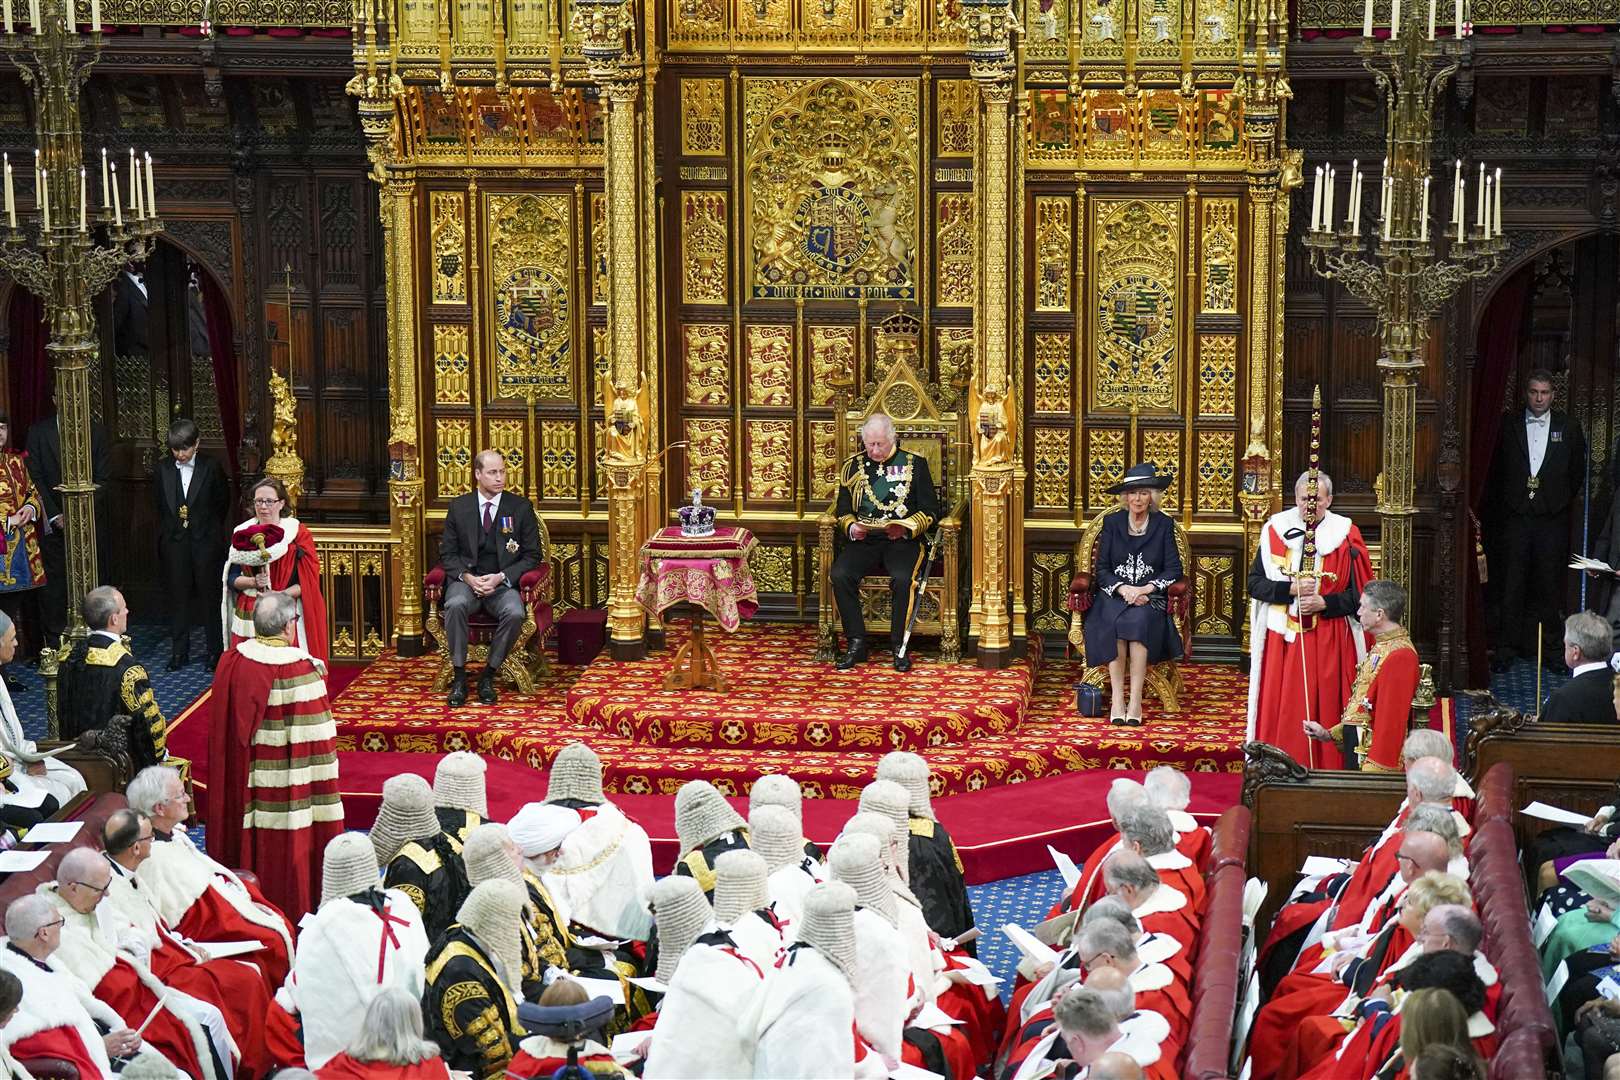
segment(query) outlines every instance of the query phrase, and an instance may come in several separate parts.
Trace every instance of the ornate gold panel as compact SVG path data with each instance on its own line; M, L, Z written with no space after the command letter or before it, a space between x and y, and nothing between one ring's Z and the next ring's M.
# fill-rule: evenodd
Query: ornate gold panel
M836 421L810 421L811 455L810 494L812 499L818 502L831 499L836 493L840 458L836 441Z
M525 420L489 418L487 422L488 438L487 447L500 451L505 459L507 467L507 490L527 497L531 490L528 463L526 459Z
M729 243L727 205L728 197L725 191L696 190L682 192L681 240L683 256L683 300L688 303L726 303L728 299L728 255Z
M541 486L541 498L547 500L577 500L579 489L579 473L578 426L575 420L547 420L540 422Z
M793 403L793 374L794 366L793 327L788 325L749 325L745 327L746 387L746 401L749 406L790 407Z
M1234 591L1237 587L1234 560L1231 556L1200 555L1194 557L1194 632L1198 634L1235 635L1231 613Z
M1141 119L1141 155L1144 161L1159 163L1189 163L1192 159L1196 143L1197 99L1173 89L1143 90L1140 101Z
M1187 462L1182 455L1182 431L1157 429L1142 432L1142 452L1140 460L1153 463L1159 472L1168 473L1174 477L1174 482L1163 491L1162 505L1165 510L1173 510L1179 503L1179 495L1186 483Z
M794 550L792 546L759 544L753 550L750 557L750 569L759 593L797 594L796 580L794 572Z
M454 0L453 40L458 56L470 58L493 54L494 28L493 6L490 0Z
M1024 0L1025 54L1031 60L1065 59L1068 55L1070 10L1067 0Z
M1038 633L1063 633L1068 629L1070 621L1068 609L1068 589L1073 577L1073 558L1070 550L1058 551L1038 551L1033 553L1029 610L1033 616L1033 627Z
M1040 196L1035 199L1034 221L1035 287L1036 311L1062 311L1070 310L1072 238L1072 219L1070 199L1066 196Z
M1072 429L1068 427L1060 428L1036 427L1033 432L1033 503L1036 509L1055 509L1068 510L1070 506L1070 478L1072 454L1070 444Z
M1204 430L1197 433L1198 452L1197 509L1200 514L1229 514L1233 512L1235 464L1236 457L1234 432Z
M544 400L574 401L571 283L573 276L571 197L565 194L488 195L488 253L490 302L487 308L495 340L495 380L497 395L522 398L530 394Z
M553 24L553 4L548 0L511 0L510 13L506 29L507 35L506 47L509 60L519 59L532 61L549 57L549 39Z
M749 501L791 501L793 497L794 453L793 421L785 419L747 419L745 423L746 435L745 472L745 494Z
M1036 333L1034 344L1034 410L1038 413L1052 413L1071 414L1073 410L1071 391L1072 382L1071 335L1064 333Z
M939 156L972 158L976 139L979 91L971 80L954 79L938 81L938 106L936 123Z
M1201 252L1199 262L1202 312L1206 314L1237 314L1238 246L1237 234L1238 200L1234 198L1202 199Z
M971 374L973 362L973 336L971 327L946 327L938 329L936 333L939 382L943 385L954 385L967 382Z
M686 450L687 469L684 490L690 492L701 486L706 498L716 501L731 498L732 421L728 419L688 418L685 423L687 445Z
M1241 125L1240 108L1241 100L1229 89L1206 89L1200 91L1199 159L1202 165L1224 160L1241 163L1242 151L1239 135Z
M399 139L401 156L419 163L464 166L468 164L509 164L571 166L600 164L602 156L599 110L595 101L586 101L584 87L566 87L554 92L547 86L511 86L501 93L490 87L458 86L446 91L435 86L407 85L399 101ZM429 47L436 66L439 48L435 40Z
M936 258L937 304L948 307L972 307L975 301L976 281L975 236L973 221L973 194L969 192L938 192L936 196Z
M468 326L462 325L434 324L433 332L435 387L434 398L436 403L442 405L470 404L470 363L468 351Z
M810 406L823 406L831 404L836 382L857 385L856 358L856 328L852 326L811 326L809 331L811 377Z
M1237 98L1228 90L1186 91L1168 88L1130 90L1107 86L1082 89L1078 98L1065 88L1029 88L1025 161L1033 169L1184 169L1192 167L1237 171L1244 167L1238 136ZM1091 18L1093 26L1109 5L1099 5Z
M1133 405L1144 411L1170 411L1178 407L1180 331L1177 270L1181 215L1181 203L1168 199L1099 199L1096 203L1098 241L1095 272L1094 335L1096 358L1092 381L1093 408L1129 410Z
M589 198L590 216L591 304L606 304L608 297L607 243L607 201L604 193L592 193Z
M749 296L755 299L915 299L919 177L918 144L919 83L914 79L792 79L752 78L744 79L744 156ZM853 12L855 4L845 3L839 10ZM807 21L814 5L805 5Z
M722 78L682 78L681 83L681 153L688 156L725 156L726 83Z
M437 469L436 496L442 500L448 500L470 489L472 482L472 422L467 419L437 418L435 422L435 440Z
M1066 89L1029 89L1029 104L1025 145L1027 163L1032 167L1054 166L1076 168L1081 163L1078 136L1078 118L1074 100Z
M800 23L803 40L827 43L848 43L857 39L857 30L860 25L860 5L853 2L834 0L802 0L800 7Z
M461 304L466 302L465 195L458 191L436 191L431 194L430 240L432 247L432 279L431 302L435 304Z
M731 369L731 325L723 323L687 324L681 328L685 366L685 402L694 405L725 405L730 403Z
M585 594L582 567L581 544L553 539L550 554L553 565L553 580L556 584L554 591L554 610L558 617L567 610L590 606Z
M598 380L608 372L610 358L607 331L606 326L594 326L590 328L591 338L591 352L594 376Z
M1114 505L1117 497L1107 494L1106 488L1120 481L1125 473L1125 434L1123 430L1087 427L1086 436L1089 447L1087 455L1087 512L1092 513Z
M732 5L721 0L676 0L668 5L669 21L669 41L671 46L725 43L727 39Z
M1237 357L1238 339L1236 334L1209 334L1199 338L1199 391L1198 414L1201 418L1224 418L1235 417L1237 386Z

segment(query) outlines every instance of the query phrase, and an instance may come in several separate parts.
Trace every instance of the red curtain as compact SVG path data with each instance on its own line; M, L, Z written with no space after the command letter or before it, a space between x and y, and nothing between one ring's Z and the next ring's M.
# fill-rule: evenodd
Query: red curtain
M241 424L237 379L230 313L226 297L212 276L205 270L199 270L198 277L200 281L218 403L230 469L233 476L238 473L238 448Z
M1468 506L1478 514L1503 416L1504 388L1514 379L1527 304L1532 285L1534 267L1531 263L1507 280L1492 298L1478 329L1471 399L1470 472L1468 490ZM1489 686L1485 616L1485 594L1473 553L1479 534L1470 521L1467 566L1466 630L1468 646L1468 686Z
M13 287L8 313L9 341L7 362L9 387L11 446L21 449L29 427L37 420L54 413L51 398L52 375L46 352L50 329L44 321L44 307L39 299L20 287Z

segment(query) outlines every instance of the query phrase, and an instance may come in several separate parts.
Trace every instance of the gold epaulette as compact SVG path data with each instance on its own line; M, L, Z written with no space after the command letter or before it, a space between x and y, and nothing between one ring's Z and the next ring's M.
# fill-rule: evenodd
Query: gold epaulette
M440 870L444 865L438 852L432 849L423 847L420 843L413 841L406 844L394 858L406 858L425 874L431 874Z
M928 838L933 838L935 831L935 822L926 818L911 817L909 821L909 830L912 835Z
M504 985L489 962L481 953L466 942L458 941L451 941L426 969L425 975L426 981L430 984L436 980L450 961L458 957L464 957L471 960L497 984Z
M122 640L104 647L100 646L88 648L85 657L85 662L88 666L111 667L116 666L120 659L130 654L128 647Z

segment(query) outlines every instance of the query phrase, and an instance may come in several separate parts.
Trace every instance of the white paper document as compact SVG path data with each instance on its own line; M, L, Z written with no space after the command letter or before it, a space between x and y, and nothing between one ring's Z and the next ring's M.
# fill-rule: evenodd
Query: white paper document
M1534 944L1538 950L1557 927L1558 919L1550 907L1544 905L1540 910L1534 922L1533 939Z
M652 1031L643 1030L620 1033L611 1040L610 1051L615 1060L621 1064L627 1064L641 1059L639 1049L642 1044L649 1041L653 1035Z
M951 1017L937 1006L930 1004L923 1007L917 1014L913 1022L913 1026L933 1030L938 1030L962 1024L963 1022Z
M616 1006L625 1004L622 984L616 979L598 979L570 976L571 980L583 987L592 1000L597 997L608 997Z
M1570 971L1566 962L1561 962L1547 983L1547 997L1550 1004L1555 1002L1559 993L1570 977Z
M1318 856L1312 856L1306 857L1301 869L1301 873L1308 877L1323 877L1343 872L1350 867L1351 861L1347 859Z
M1047 849L1062 877L1066 890L1072 891L1081 879L1081 872L1071 857L1048 844Z
M48 857L49 852L42 850L29 851L9 850L0 853L0 872L6 873L25 872L35 869Z
M85 823L81 821L51 821L41 822L26 831L25 843L36 844L53 844L69 842L78 834Z
M1523 815L1560 824L1576 826L1585 826L1591 819L1591 815L1566 810L1548 805L1536 800L1520 810Z
M1035 964L1056 963L1058 955L1055 951L1040 941L1027 930L1016 924L1010 923L1003 926L1003 931L1019 950Z
M259 951L264 948L262 943L254 941L200 941L191 943L197 948L204 949L211 959L221 959L244 955Z
M892 1080L945 1080L941 1075L902 1061L889 1075Z

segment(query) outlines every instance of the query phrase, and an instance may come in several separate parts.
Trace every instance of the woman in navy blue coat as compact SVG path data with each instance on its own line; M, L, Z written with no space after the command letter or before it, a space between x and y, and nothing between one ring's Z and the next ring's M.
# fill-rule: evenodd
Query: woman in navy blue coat
M1167 589L1184 575L1171 518L1158 510L1162 491L1172 482L1170 475L1158 474L1153 463L1134 465L1121 482L1107 491L1119 495L1123 510L1104 517L1093 573L1099 591L1083 621L1087 664L1108 666L1112 696L1112 723L1139 726L1142 722L1142 690L1148 665L1182 657L1182 642L1167 608Z

